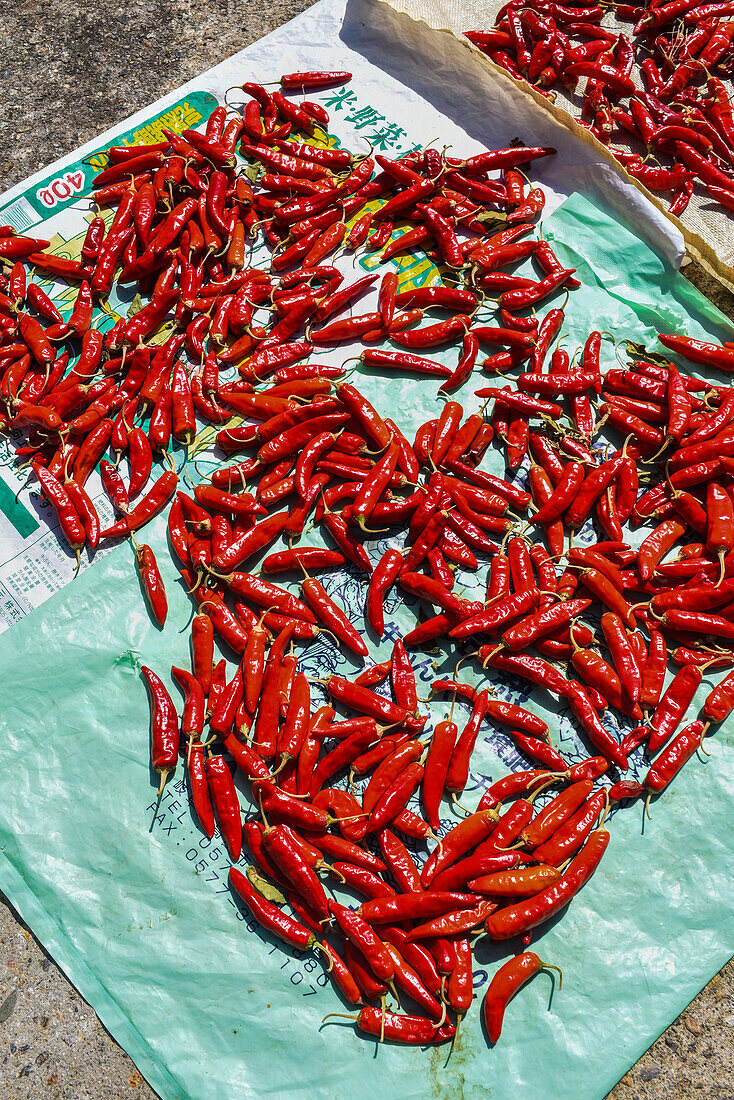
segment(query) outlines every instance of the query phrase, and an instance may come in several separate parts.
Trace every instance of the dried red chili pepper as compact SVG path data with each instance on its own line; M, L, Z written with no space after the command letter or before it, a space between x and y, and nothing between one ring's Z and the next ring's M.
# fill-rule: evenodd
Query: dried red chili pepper
M168 776L175 768L178 758L179 739L178 734L178 719L171 697L160 678L146 666L141 666L141 672L145 680L149 695L151 710L151 764L154 770L160 773L161 779L158 795L160 800Z
M526 951L509 960L495 973L485 995L482 1008L484 1022L490 1042L494 1045L499 1040L503 1024L505 1011L508 1003L518 990L541 970L550 968L558 971L562 984L562 975L560 969L552 964L544 963L535 953Z

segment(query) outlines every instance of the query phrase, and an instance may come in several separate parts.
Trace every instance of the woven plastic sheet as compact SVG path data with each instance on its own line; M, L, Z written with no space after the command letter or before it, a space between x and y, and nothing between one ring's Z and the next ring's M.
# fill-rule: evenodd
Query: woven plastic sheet
M362 1040L343 1019L318 1026L324 1013L344 1010L317 957L284 949L258 930L227 889L228 858L218 832L210 842L195 828L179 768L153 821L156 779L148 768L148 707L138 665L145 662L165 675L171 663L186 663L190 604L169 561L162 517L145 533L160 561L171 604L166 630L153 627L144 611L129 546L119 547L12 630L3 652L0 685L0 887L164 1099L280 1096L364 1100L372 1096L511 1097L523 1091L546 1098L602 1097L732 953L734 896L726 823L731 821L734 743L728 726L709 739L710 761L692 760L654 810L642 836L641 805L612 815L611 843L599 870L570 908L535 939L538 952L564 969L564 988L550 1002L550 980L541 976L511 1004L501 1042L490 1050L480 1026L479 1001L494 970L511 950L479 940L476 947L475 998L449 1063L446 1050L402 1049ZM545 223L556 249L584 275L584 287L569 300L569 340L583 339L592 322L638 340L652 340L656 324L723 337L726 322L687 282L599 209L576 197ZM434 408L433 385L395 377L387 382L364 374L359 386L408 432ZM520 764L501 732L485 726L475 754L466 802L472 807L487 781ZM549 722L552 740L571 761L587 752L566 715L542 692L531 703ZM302 663L309 676L353 669L353 662L324 640L302 650ZM329 577L330 591L360 624L365 585L352 573ZM414 623L417 608L390 598L386 642L366 637L376 659L389 652L390 636ZM433 659L448 671L457 659L455 653L415 655L423 696L434 674ZM497 679L495 687L504 698L523 699L519 684ZM449 709L440 701L429 705L433 722ZM251 807L246 784L240 785L243 808ZM461 674L477 679L469 662Z
M628 179L632 179L606 147L575 121L581 116L582 95L570 96L561 86L553 88L556 100L550 101L524 81L514 78L463 37L466 30L490 30L505 0L380 0L396 12L413 20L423 22L435 31L446 32L459 42L449 44L445 35L433 35L433 42L425 44L424 61L430 65L436 55L460 68L471 65L470 54L479 67L491 72L494 79L487 106L490 111L504 98L524 100L528 109L537 106L573 132L576 137L592 149L600 171L609 166ZM672 219L683 228L689 251L730 290L734 290L734 214L712 200L699 187L681 218ZM630 34L631 23L616 21L613 7L609 6L602 24L612 31ZM665 212L672 194L653 195L640 185L636 185ZM632 76L639 88L644 87L636 65ZM622 136L621 146L640 152L640 144L627 146Z

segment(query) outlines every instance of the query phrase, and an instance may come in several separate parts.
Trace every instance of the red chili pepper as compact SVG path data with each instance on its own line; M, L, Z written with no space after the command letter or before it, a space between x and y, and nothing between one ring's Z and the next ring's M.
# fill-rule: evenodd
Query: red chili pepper
M77 554L77 568L79 561L79 553L86 540L86 532L81 520L65 486L48 470L39 464L35 464L33 468L42 488L44 496L54 508L63 534L70 547Z
M90 550L94 550L99 543L100 529L99 516L92 501L84 489L71 479L67 479L64 483L64 487L72 505L83 525L87 544Z
M422 795L428 821L435 831L440 825L439 808L446 784L447 775L452 755L455 748L458 731L456 724L450 720L443 720L435 726L426 761Z
M300 587L305 600L319 618L346 646L359 655L367 656L368 650L361 636L342 610L331 600L323 586L316 578L306 577Z
M214 815L206 777L204 754L204 747L200 741L194 740L189 744L187 752L187 768L191 797L198 820L205 834L211 839L214 833L215 827Z
M429 1018L419 1016L399 1015L382 1011L376 1008L364 1007L356 1018L333 1012L330 1016L343 1015L347 1018L356 1020L360 1029L367 1034L379 1037L381 1042L387 1039L392 1042L416 1045L427 1045L446 1041L455 1035L455 1028L451 1023L444 1023L440 1028Z
M166 619L168 607L164 585L152 547L146 544L135 544L136 559L142 587L148 604L156 624L162 629Z
M702 676L701 669L691 664L680 669L666 690L656 708L650 721L649 752L654 753L666 743L679 725L701 682Z
M508 1003L518 990L542 969L554 968L561 975L559 968L543 962L535 953L526 951L509 960L495 973L485 995L482 1008L484 1021L490 1043L495 1044L499 1040L503 1024L505 1011Z
M531 899L504 908L488 916L485 923L486 933L494 940L503 940L527 931L545 922L566 906L571 899L592 875L596 869L609 842L609 835L605 830L598 829L592 832L581 851L576 855L558 883L542 891Z
M168 776L175 768L177 762L179 741L178 732L178 719L170 695L159 677L146 666L141 666L141 672L145 680L149 695L151 710L151 763L154 770L160 773L161 779L158 796L160 798Z
M396 579L403 565L403 557L399 550L388 549L383 556L371 576L366 603L366 614L368 621L380 638L384 636L384 599L386 593Z
M111 527L101 532L101 537L107 538L125 536L137 530L146 523L163 508L175 491L178 479L174 470L168 470L159 477L151 489L134 508L129 511L126 516Z
M395 969L393 960L384 946L366 922L356 913L331 899L329 909L345 937L363 954L375 976L380 980L389 982L394 977Z
M643 784L649 795L658 794L665 789L685 763L700 747L707 728L702 722L697 720L685 727L654 761L646 776Z
M316 946L317 942L312 932L297 921L290 917L275 905L263 898L244 875L235 867L230 867L229 874L230 884L248 907L255 918L266 930L293 947L306 950Z

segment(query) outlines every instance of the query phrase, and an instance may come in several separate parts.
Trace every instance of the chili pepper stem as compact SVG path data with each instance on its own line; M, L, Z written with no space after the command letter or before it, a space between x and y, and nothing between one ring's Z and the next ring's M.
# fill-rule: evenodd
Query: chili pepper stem
M357 1015L338 1013L333 1012L328 1014L323 1017L321 1023L321 1027L328 1020L334 1018L342 1018L347 1019L351 1021L357 1021L360 1017Z
M463 810L467 816L471 816L472 812L465 807L458 799L455 792L451 792L452 807L458 806L462 810Z
M724 549L719 549L718 554L720 566L720 573L719 578L715 586L716 588L720 587L724 580L725 574L725 557L728 552Z
M557 971L559 975L559 990L562 989L563 978L563 974L561 968L554 964L550 964L540 959L540 965L541 969L551 969Z

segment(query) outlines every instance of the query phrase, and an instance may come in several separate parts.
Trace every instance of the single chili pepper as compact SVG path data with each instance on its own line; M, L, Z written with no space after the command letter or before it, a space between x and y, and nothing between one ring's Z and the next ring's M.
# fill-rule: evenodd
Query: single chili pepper
M239 705L243 697L243 669L239 664L230 682L224 686L217 698L216 705L211 708L210 725L213 731L221 735L225 734L233 726Z
M387 591L395 581L403 565L403 557L399 550L388 549L383 556L371 576L366 603L366 614L368 621L380 638L384 636L384 599Z
M734 656L730 651L720 650L695 649L684 646L678 646L670 655L676 665L681 666L688 664L696 664L719 668L726 668L732 665Z
M702 676L701 669L691 664L680 669L666 690L656 707L650 722L649 752L654 753L666 743L679 725L701 682Z
M583 583L590 593L594 596L611 611L617 614L629 629L634 629L636 622L634 612L622 595L607 577L598 570L592 567L582 573Z
M639 701L642 686L641 668L639 667L623 623L619 616L610 612L602 616L601 624L605 639L624 689L629 699L633 704Z
M379 834L378 839L381 853L386 864L396 881L401 892L406 893L420 893L423 889L421 884L419 872L410 854L399 838L388 829L383 829Z
M685 524L676 519L665 520L654 529L643 542L638 552L638 570L643 580L647 580L652 576L659 561L675 542L684 535L687 528ZM732 533L734 537L734 511L732 517Z
M398 705L403 707L410 713L417 713L418 701L415 674L410 658L401 639L399 638L394 642L391 659L391 679L394 697Z
M439 808L445 787L448 770L458 733L458 727L450 720L443 720L436 725L427 756L422 791L422 795L428 821L434 830L440 826Z
M390 351L376 348L377 349L366 349L361 353L360 360L366 366L377 366L385 368L439 377L446 377L451 373L449 369L440 364L426 358L403 352Z
M159 800L168 776L175 768L178 757L178 719L171 697L160 678L146 666L141 666L141 672L145 680L149 695L151 710L151 766L162 776L158 794Z
M424 838L428 830L428 824L406 809L407 803L423 780L424 770L420 764L414 762L407 765L391 783L377 801L366 826L365 833L378 833L390 824L409 835ZM397 751L402 751L402 746Z
M205 698L203 690L196 677L184 669L172 666L171 672L173 678L184 694L184 708L181 720L181 732L188 740L187 751L190 749L192 740L201 736L205 717Z
M379 499L386 488L396 469L399 451L396 444L391 442L383 456L373 468L365 479L350 509L350 519L364 530Z
M726 490L715 482L711 482L707 487L706 502L707 523L706 528L706 547L709 552L718 556L720 563L720 579L723 579L725 570L725 556L734 546L734 506Z
M83 525L87 544L90 550L94 550L99 543L100 525L98 513L91 499L83 488L72 479L67 479L63 486L70 500L72 505Z
M135 548L136 560L141 583L149 607L155 622L161 629L165 623L168 609L168 605L163 580L152 548L146 544L136 544Z
M317 942L312 932L303 925L286 914L274 904L268 901L256 890L245 876L236 867L229 867L229 883L245 903L257 921L268 931L291 946L304 950L317 946Z
M519 618L536 607L540 596L533 581L533 586L504 597L489 607L467 617L449 631L449 637L464 638L476 633L491 633L496 631L500 626Z
M70 547L77 554L77 569L79 561L79 553L86 540L86 533L81 519L73 503L65 486L48 470L39 464L35 464L33 468L42 488L44 496L54 508L60 526L63 534Z
M573 784L560 793L545 807L538 814L529 825L525 827L520 835L527 847L534 848L550 838L563 823L571 817L583 802L591 795L593 788L593 780L583 780Z
M521 651L537 639L543 637L569 622L592 604L590 600L572 599L564 601L552 607L536 612L504 631L501 636L503 644L514 652Z
M100 462L100 473L104 489L116 512L124 515L128 510L128 492L116 467L105 459Z
M199 822L206 835L211 839L214 833L215 827L214 814L205 771L204 748L200 740L194 740L189 744L187 752L187 771L192 802Z
M353 733L346 737L333 749L319 760L311 778L310 791L312 798L324 783L343 768L347 766L370 746L375 740L375 733L370 723L357 728ZM370 690L362 688L361 692Z
M638 797L644 793L644 787L636 781L627 780L617 782L610 787L608 792L610 801L621 801L627 799L633 799Z
M384 946L366 922L358 914L330 899L329 910L347 940L363 954L375 976L380 980L388 982L392 980L395 972L394 962Z
M329 913L326 895L322 885L306 856L300 840L296 839L296 835L284 825L266 826L262 834L263 848L272 862L304 901L309 909L319 920L328 918Z
M437 1020L445 1020L445 1006L436 999L425 987L420 976L406 960L402 952L393 944L384 943L395 964L395 984L408 994L425 1013Z
M531 897L545 887L555 884L562 875L555 867L540 864L536 866L514 870L495 872L473 880L472 888L481 893L499 897L517 898L522 897Z
M685 763L700 747L706 731L706 725L698 720L685 727L654 761L645 778L643 785L648 792L648 804L652 794L658 794L666 788Z
M626 756L615 739L609 733L602 724L586 689L572 681L567 681L564 693L577 719L595 748L617 766L620 770L625 771L628 765Z
M461 334L462 338L471 327L471 319L468 315L459 314L444 321L422 328L399 333L394 333L391 338L394 343L407 348L423 348L439 346L448 342Z
M298 673L294 679L292 689L289 695L285 722L278 735L278 749L281 754L281 763L298 756L309 729L310 717L310 689L308 681L303 673Z
M710 692L705 701L702 709L702 713L706 721L720 723L729 715L734 707L734 677L731 673Z
M462 910L444 915L425 922L412 929L408 934L408 941L412 942L419 939L432 938L438 936L452 936L470 931L485 920L498 907L494 901L485 901L479 903L474 909ZM425 897L431 895L421 895Z
M414 1045L426 1045L444 1042L454 1037L455 1029L451 1023L445 1023L439 1028L431 1019L420 1016L398 1015L367 1006L361 1009L357 1017L346 1016L345 1014L332 1013L328 1016L341 1016L356 1020L361 1031L367 1034L379 1037L381 1042L386 1039L392 1042Z
M362 994L346 963L336 951L326 940L321 940L321 946L331 963L329 972L336 987L349 1004L358 1005L362 1002Z
M305 600L321 621L352 651L362 656L367 656L368 650L361 636L342 610L331 600L323 586L317 579L306 576L301 585L301 591Z
M482 1008L484 1022L490 1042L495 1045L500 1037L507 1005L516 992L542 969L553 968L561 975L560 968L543 962L535 953L526 951L509 960L494 975L485 995Z
M281 512L268 516L253 527L236 536L232 543L218 555L214 557L213 563L217 569L225 573L242 565L276 539L282 532L288 519L288 512Z
M465 611L465 605L463 601L443 587L440 583L429 577L413 572L402 572L399 579L400 585L411 594L419 596L448 612L463 615Z
M389 659L385 661L378 663L366 669L357 677L355 682L361 686L372 687L387 680L390 675L392 661Z

